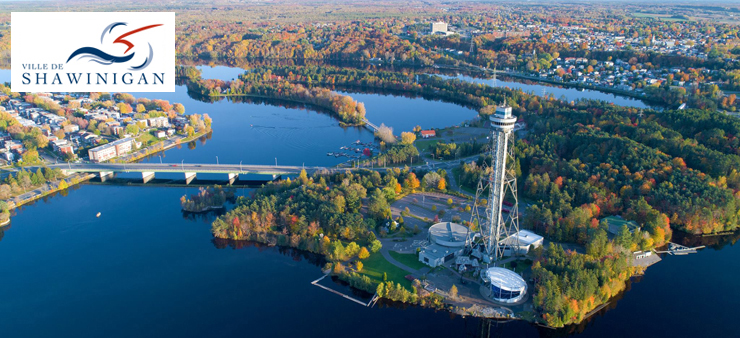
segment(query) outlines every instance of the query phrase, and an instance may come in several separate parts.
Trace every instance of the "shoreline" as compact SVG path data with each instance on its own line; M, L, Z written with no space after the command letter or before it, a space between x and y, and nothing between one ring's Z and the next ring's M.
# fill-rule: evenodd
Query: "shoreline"
M223 210L227 208L224 206L210 206L197 210L190 210L182 209L183 212L190 213L198 214L202 213L206 213L210 211L217 210Z
M93 174L87 174L80 178L74 177L68 181L67 180L71 175L59 181L64 181L67 183L67 187L62 189L58 189L58 183L56 188L43 192L21 200L18 202L13 201L10 199L8 200L9 210L12 210L47 196L54 193L69 189L71 187L76 186L83 182L88 181L96 176ZM7 221L10 222L10 219ZM48 184L48 182L44 184Z
M251 94L217 94L215 95L209 95L209 97L216 97L220 98L225 97L250 97L263 99L268 100L276 100L289 102L296 103L304 105L308 107L318 108L332 113L329 115L339 115L331 109L331 108L308 102L301 101L294 99L285 98L279 97L273 97L261 95ZM350 123L343 121L337 117L333 116L336 120L337 119L342 127L365 127L368 125L365 123Z

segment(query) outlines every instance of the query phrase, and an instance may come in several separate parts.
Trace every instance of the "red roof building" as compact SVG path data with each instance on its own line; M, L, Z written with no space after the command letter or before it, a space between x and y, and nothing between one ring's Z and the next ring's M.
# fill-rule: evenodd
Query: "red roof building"
M422 138L426 138L435 137L436 135L436 134L435 130L422 130L420 133L422 137Z

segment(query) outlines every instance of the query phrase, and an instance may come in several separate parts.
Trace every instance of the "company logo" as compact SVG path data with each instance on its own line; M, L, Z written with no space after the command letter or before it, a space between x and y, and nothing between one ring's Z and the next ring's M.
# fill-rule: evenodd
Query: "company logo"
M74 51L67 60L67 63L74 58L80 56L76 60L87 59L105 65L109 65L115 63L126 63L134 58L135 52L128 55L118 56L111 55L95 47L83 47ZM134 48L134 44L124 38L129 36L155 27L162 26L162 24L154 24L129 31L117 37L112 44L123 44L128 47L124 53ZM103 31L100 38L101 46L107 34L110 34L114 28L121 26L126 26L127 24L123 22L116 22L107 26ZM153 58L153 49L150 43L148 45L149 49L148 56L143 63L138 66L128 68L131 70L137 70L146 68L150 63Z
M175 13L145 13L137 12L115 13L47 13L11 13L13 36L11 42L11 87L13 91L24 92L52 91L59 92L89 92L93 91L116 92L174 92L175 84ZM55 27L53 31L44 28Z

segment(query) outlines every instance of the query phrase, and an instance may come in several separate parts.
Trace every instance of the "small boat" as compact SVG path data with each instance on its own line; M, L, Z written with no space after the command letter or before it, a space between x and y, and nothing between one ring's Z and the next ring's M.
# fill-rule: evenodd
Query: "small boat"
M98 218L101 216L101 212L99 212L96 214L96 218L97 216Z
M327 156L333 156L336 155L332 152L329 152L328 151Z

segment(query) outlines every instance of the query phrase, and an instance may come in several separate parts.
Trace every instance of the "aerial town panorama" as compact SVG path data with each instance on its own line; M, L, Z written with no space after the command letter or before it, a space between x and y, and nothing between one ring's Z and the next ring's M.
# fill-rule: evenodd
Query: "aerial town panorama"
M365 0L301 1L0 1L0 330L1 337L209 337L406 337L412 335L456 337L656 337L736 336L732 317L740 296L734 284L740 273L740 123L740 4L730 1L369 1ZM19 75L10 55L14 13L30 12L174 12L175 91L110 92L74 90L67 85L166 85L170 79L152 68L166 56L134 34L163 25L138 26L124 22L88 27L101 47L82 47L67 59L68 70L85 62L108 68L134 60L126 72L97 73L62 70L54 77L27 63ZM17 93L19 85L50 85L67 90ZM15 39L12 48L40 42ZM103 51L106 40L120 46Z

